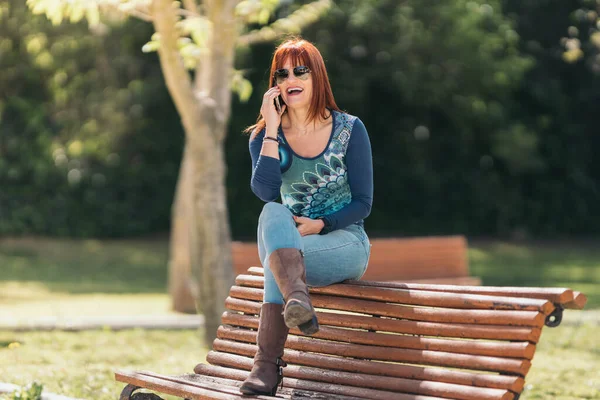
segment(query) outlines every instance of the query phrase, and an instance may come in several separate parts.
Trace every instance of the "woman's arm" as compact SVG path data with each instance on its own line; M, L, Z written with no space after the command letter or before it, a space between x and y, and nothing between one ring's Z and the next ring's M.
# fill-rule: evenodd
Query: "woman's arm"
M273 150L267 146L277 149L278 145L274 142L267 141L263 143L263 139L265 134L264 128L262 131L250 138L249 149L252 161L252 174L250 186L254 194L262 200L268 202L276 200L280 193L280 189L282 182L280 164L279 159L266 154L272 154ZM263 152L263 145L265 148Z
M347 206L336 212L321 218L325 221L325 226L319 234L325 234L338 229L341 229L367 217L370 213L373 199L373 170L371 146L368 134L364 125L361 120L357 118L354 123L347 149L346 154L347 177L352 196L352 200Z

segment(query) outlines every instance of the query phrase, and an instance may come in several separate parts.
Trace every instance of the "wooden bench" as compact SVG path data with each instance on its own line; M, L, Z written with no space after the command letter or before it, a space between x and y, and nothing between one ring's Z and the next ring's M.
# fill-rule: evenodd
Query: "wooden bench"
M363 280L412 282L457 284L464 285L479 285L481 282L479 278L469 276L467 241L464 236L456 235L454 236L443 236L400 238L381 238L371 239L372 248L368 268ZM256 243L248 242L234 242L232 246L233 260L235 275L244 274L249 265L261 266Z
M471 276L469 270L467 246L467 239L462 235L448 236L417 237L405 238L381 238L371 239L372 248L367 271L361 280L414 282L415 283L433 283L463 285L481 285L481 280L477 277ZM173 306L176 311L193 313L197 310L187 281L190 274L189 270L172 272L170 290L173 301ZM244 274L249 265L261 266L256 242L241 242L237 241L232 243L232 250L233 266L235 275Z
M285 348L284 360L289 364L284 370L283 388L278 391L278 398L305 399L368 399L425 400L459 399L468 400L495 399L519 399L544 325L554 327L560 323L563 309L582 309L587 300L584 294L561 288L522 288L410 284L364 281L349 281L322 288L312 288L310 292L317 311L321 330L311 338L304 337L298 329L291 330ZM263 284L262 268L248 269L249 274L238 276L226 302L228 311L223 314L222 325L207 357L208 364L196 365L194 374L167 376L146 372L117 371L116 379L127 384L119 399L161 399L154 394L134 393L139 387L188 399L242 399L238 389L252 367ZM273 397L259 396L263 400Z

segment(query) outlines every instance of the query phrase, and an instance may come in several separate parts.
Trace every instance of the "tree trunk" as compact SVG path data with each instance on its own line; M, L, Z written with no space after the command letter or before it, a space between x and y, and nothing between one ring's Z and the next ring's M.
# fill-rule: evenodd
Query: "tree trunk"
M172 207L169 270L168 280L169 292L172 303L172 309L179 312L190 313L197 312L194 298L198 296L198 288L191 276L190 243L190 209L192 205L192 177L193 169L191 153L187 145L183 152L176 189L174 201Z
M198 291L197 308L205 316L205 337L207 345L215 338L221 315L224 310L224 302L233 283L233 274L230 232L228 222L225 188L225 177L226 171L223 152L223 145L226 129L226 121L230 105L229 72L233 66L234 47L236 36L234 9L237 0L212 1L206 4L215 28L211 36L211 54L200 69L202 82L195 88L181 58L178 47L179 33L177 25L180 18L171 0L154 0L152 4L153 23L160 36L159 57L167 87L181 118L186 137L186 148L183 154L189 154L192 160L192 205L188 216L191 272Z
M211 343L216 337L222 314L225 310L225 300L234 281L230 229L229 224L225 183L226 171L224 152L224 144L231 105L230 73L234 66L235 45L238 35L238 28L234 10L239 0L221 0L206 2L206 11L213 28L210 37L210 52L208 57L202 57L200 61L202 70L196 78L196 94L200 102L200 131L190 137L190 143L194 168L194 190L192 246L192 271L198 284L199 296L195 299L203 311L205 319L205 343Z
M222 143L212 135L199 135L205 138L209 137L214 140L193 140L189 144L193 162L193 181L194 201L190 217L190 228L191 259L192 273L197 284L199 294L196 298L197 308L203 311L205 319L205 337L206 343L211 343L216 337L222 314L225 310L225 300L234 281L231 250L231 242L226 197L225 182L226 170ZM204 123L203 129L209 129L213 133L219 130L218 125L211 128L209 124Z
M233 282L233 271L231 249L231 238L227 210L225 184L226 170L224 156L224 142L231 103L230 72L233 67L235 45L238 35L235 10L238 0L212 0L204 3L206 14L212 24L209 49L200 60L196 75L196 85L193 84L180 56L178 47L179 33L177 26L180 17L170 0L154 0L152 4L153 23L160 36L159 57L169 92L181 117L186 136L186 153L190 155L192 168L192 205L188 211L191 272L199 294L196 298L197 307L205 316L205 337L208 345L215 338L221 315L225 308L224 303Z

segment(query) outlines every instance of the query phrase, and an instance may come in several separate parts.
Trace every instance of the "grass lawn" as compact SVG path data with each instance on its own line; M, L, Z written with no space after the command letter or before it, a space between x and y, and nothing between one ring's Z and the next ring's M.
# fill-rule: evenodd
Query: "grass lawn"
M0 318L13 318L18 319L50 316L55 317L86 315L90 316L152 314L171 314L169 299L166 293L168 242L162 239L104 241L27 238L23 239L0 239Z
M600 308L600 239L583 243L545 242L518 244L495 241L469 241L469 257L471 274L482 278L484 285L567 287L583 292L588 297L587 310Z
M0 318L28 319L45 316L57 317L148 314L157 315L171 314L166 288L166 270L168 243L162 239L105 241L28 238L24 239L0 239ZM24 385L33 381L41 382L48 391L85 399L116 399L123 385L113 381L114 369L138 369L170 374L191 372L195 364L204 360L207 350L201 342L201 335L195 331L152 331L134 330L114 332L107 330L77 333L65 332L16 332L0 331L0 381ZM600 309L600 247L587 243L559 243L513 244L494 241L471 241L469 254L472 274L481 277L486 285L544 286L567 286L587 293L589 300L587 309ZM567 312L564 324L555 329L545 328L522 399L600 399L600 321L598 310L587 312Z
M200 333L194 330L176 331L147 331L139 329L112 332L105 330L77 332L33 332L21 333L0 331L0 381L23 385L36 381L44 385L44 389L50 392L83 399L102 400L116 400L125 385L114 380L115 369L136 370L145 370L169 374L191 373L196 364L205 361L207 351L202 342Z

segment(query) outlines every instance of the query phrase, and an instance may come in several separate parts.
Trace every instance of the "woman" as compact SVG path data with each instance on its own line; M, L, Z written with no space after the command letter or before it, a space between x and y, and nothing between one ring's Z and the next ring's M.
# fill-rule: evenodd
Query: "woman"
M265 286L257 339L258 348L251 373L239 390L245 394L275 394L282 379L282 367L286 365L281 359L289 328L298 327L304 334L311 335L319 330L317 318L310 299L307 286L324 286L350 279L359 279L365 272L370 252L370 244L362 221L370 214L373 191L371 146L365 127L359 119L342 112L335 103L322 56L313 44L301 39L291 39L281 44L275 51L271 66L271 86L264 96L258 122L246 130L251 133L249 146L253 165L251 188L258 197L267 203L259 217L258 236L259 255L264 268ZM281 195L282 204L274 202Z

